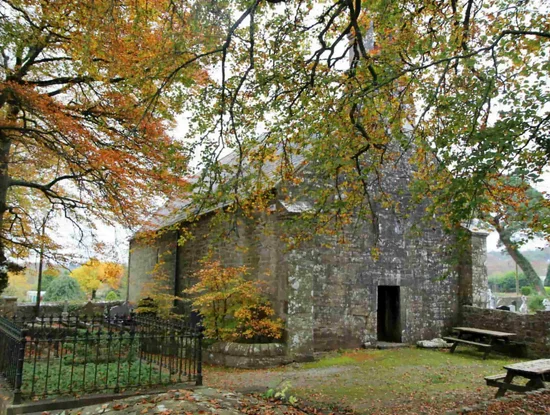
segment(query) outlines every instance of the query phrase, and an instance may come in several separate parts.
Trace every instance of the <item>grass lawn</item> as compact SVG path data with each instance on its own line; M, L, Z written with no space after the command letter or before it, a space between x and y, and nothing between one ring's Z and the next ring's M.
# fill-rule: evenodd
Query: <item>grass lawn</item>
M243 370L209 367L205 367L205 385L226 389L245 390L251 388L260 390L275 387L286 381L290 382L292 395L309 402L321 403L325 406L349 407L359 413L401 414L409 413L437 414L463 406L468 406L493 398L496 390L485 385L484 376L502 373L502 366L520 360L492 353L486 361L482 361L482 353L461 345L456 353L412 348L385 350L356 350L330 354L315 362L299 364L268 370Z

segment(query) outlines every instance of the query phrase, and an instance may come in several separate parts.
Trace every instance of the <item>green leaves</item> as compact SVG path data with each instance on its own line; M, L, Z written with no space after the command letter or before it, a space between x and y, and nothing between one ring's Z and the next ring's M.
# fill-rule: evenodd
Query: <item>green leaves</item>
M404 205L390 178L400 169L404 186L411 184L412 200L433 199L426 216L436 214L450 229L462 221L469 221L487 202L489 181L495 176L514 173L535 181L548 161L548 88L543 85L547 75L548 33L544 11L511 1L485 2L478 8L470 8L470 2L427 4L423 2L377 2L352 6L346 1L307 3L284 2L271 6L269 13L256 13L253 21L244 19L226 39L225 77L196 91L188 105L194 116L189 135L189 153L202 149L202 166L215 172L199 181L197 196L211 206L220 201L244 208L237 195L268 194L275 182L266 179L262 165L280 171L281 197L291 202L299 197L314 203L315 211L301 216L305 229L331 233L340 232L354 214L373 222L377 206L388 208ZM235 150L239 161L215 174L221 149ZM304 164L319 181L296 190ZM250 2L233 7L234 16L241 16ZM211 192L211 182L216 182L221 193ZM291 159L300 159L300 165L291 165ZM255 169L242 169L253 164Z

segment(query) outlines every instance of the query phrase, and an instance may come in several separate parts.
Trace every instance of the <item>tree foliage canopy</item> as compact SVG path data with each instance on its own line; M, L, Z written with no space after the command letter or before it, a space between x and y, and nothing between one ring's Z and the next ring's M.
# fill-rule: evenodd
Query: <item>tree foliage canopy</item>
M63 301L76 301L83 300L85 297L79 285L78 281L71 277L64 275L63 276L56 278L50 285L44 297L44 301L60 302Z
M42 282L41 287L42 291L47 291L51 283L62 274L61 273L57 268L52 267L48 267L43 271L42 276Z
M489 277L489 286L494 289L498 292L516 292L516 276L514 271L508 271L510 272L503 273ZM530 281L526 278L524 273L520 272L518 275L519 285L520 288L532 286L531 285Z
M103 283L114 289L119 288L121 280L124 275L124 267L120 264L112 262L104 262L97 260L99 259L92 258L83 265L75 269L71 273L71 277L77 280L83 291L87 293L94 293Z
M221 203L233 205L233 211L268 206L261 200L274 183L295 184L293 157L308 163L329 185L308 188L315 210L302 217L308 231L339 231L358 214L375 223L380 207L401 208L385 187L399 161L413 164L412 201L430 196L429 213L438 215L450 228L486 206L491 181L503 174L513 174L527 181L537 180L548 161L550 146L548 102L549 42L548 4L502 0L401 1L319 0L252 0L201 2L84 0L79 2L30 0L0 0L2 57L0 67L0 265L6 265L5 250L17 257L41 243L37 213L47 205L75 222L88 218L89 213L130 223L150 205L151 196L170 193L181 187L186 161L179 144L165 133L174 114L185 109L191 117L189 155L200 152L205 173L196 179L201 209ZM232 166L221 166L218 159L228 147L239 155ZM267 176L260 166L275 162L275 175Z
M548 5L505 0L425 1L235 1L227 5L227 34L215 68L220 72L214 82L196 90L195 99L189 101L188 109L195 115L190 133L203 151L202 165L208 169L196 186L209 196L200 198L198 207L216 206L220 201L242 210L263 205L257 201L275 182L290 185L295 181L293 159L308 163L327 185L308 188L308 198L315 203L315 211L301 217L306 229L338 231L359 214L374 222L380 207L402 208L390 193L385 178L396 174L395 166L404 160L413 165L412 202L431 197L428 211L443 219L450 228L487 208L492 179L510 173L530 182L538 180L548 161L550 147L548 101L549 44ZM237 161L231 166L219 164L219 156L227 146L237 152ZM260 168L268 162L275 162L277 175L269 176Z
M223 267L219 261L205 260L202 268L193 275L198 282L184 292L192 296L193 309L200 313L206 336L212 339L227 341L246 341L252 339L273 340L282 338L283 321L274 317L275 313L270 303L264 296L258 281L248 281L244 278L248 271L246 266L238 267Z
M27 291L34 289L32 285L28 280L28 276L23 272L11 273L10 271L9 276L9 283L4 293L4 295L17 297L19 301L25 301L27 296Z
M545 295L544 285L539 276L529 261L519 250L523 244L537 236L550 238L550 223L547 218L550 217L550 202L543 193L539 192L522 179L516 176L503 176L490 180L486 187L488 191L484 197L486 201L479 213L482 219L491 225L494 230L499 234L499 242L522 270L530 284L541 294Z
M93 217L132 225L154 206L154 198L166 193L173 194L184 184L180 174L186 163L179 144L166 133L173 125L174 114L178 113L185 89L202 82L205 75L196 61L216 36L216 26L201 24L209 13L199 5L166 1L87 0L83 1L0 0L0 9L0 202L0 265L6 265L6 255L22 257L45 242L53 249L55 244L40 232L45 210L69 220L79 227L93 227ZM5 275L0 275L0 291L5 285Z

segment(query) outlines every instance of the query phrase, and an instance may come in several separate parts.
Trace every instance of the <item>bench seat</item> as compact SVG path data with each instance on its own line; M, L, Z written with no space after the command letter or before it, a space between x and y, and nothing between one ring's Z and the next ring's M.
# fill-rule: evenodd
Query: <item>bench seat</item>
M486 376L485 379L487 382L492 381L499 381L504 380L505 376L506 378L506 373L501 373L503 374L499 374L490 376Z
M443 337L443 339L449 342L456 343L461 343L475 346L483 348L490 348L493 346L485 343L481 343L463 339L452 337Z
M504 396L505 392L509 390L516 392L521 392L523 393L539 389L539 387L535 385L530 385L529 383L526 385L521 385L510 383L505 383L504 380L506 377L505 373L485 377L485 379L487 386L498 387L499 389L497 392L496 397Z

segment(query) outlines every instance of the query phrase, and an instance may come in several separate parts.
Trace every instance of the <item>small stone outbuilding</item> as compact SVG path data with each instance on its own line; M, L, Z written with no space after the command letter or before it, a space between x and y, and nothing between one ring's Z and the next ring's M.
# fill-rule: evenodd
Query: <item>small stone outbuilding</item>
M254 278L265 280L276 312L286 323L285 340L290 356L308 358L316 351L372 345L379 341L409 343L441 336L459 321L460 305L486 306L487 276L485 265L487 233L459 227L456 233L445 232L437 220L424 218L426 203L413 206L407 189L413 173L405 160L386 172L384 185L404 208L399 211L377 205L376 237L373 236L373 221L360 220L344 232L345 243L339 243L336 237L317 235L291 249L281 236L286 230L285 224L315 206L314 202L307 199L304 187L319 182L312 171L295 159L296 173L304 180L293 188L283 190L275 186L270 212L259 213L255 218L239 218L228 240L212 239L212 225L216 210L206 211L192 223L186 223L186 213L167 214L157 220L155 227L161 229L180 222L194 237L181 246L177 242L181 237L179 229L167 231L150 243L142 243L138 238L132 239L129 263L129 299L134 302L147 295L147 282L151 280L151 272L160 263L163 274L168 277L167 291L177 295L193 283L189 277L200 266L199 262L211 248L226 266L248 265ZM235 156L229 154L224 162L231 163ZM371 254L375 245L378 258Z

